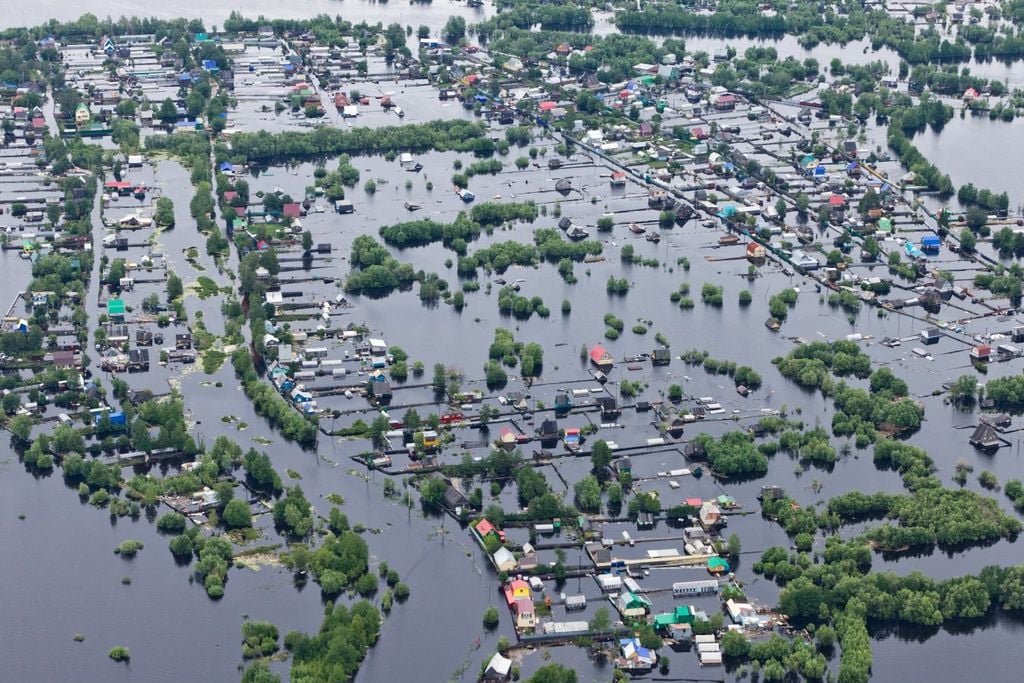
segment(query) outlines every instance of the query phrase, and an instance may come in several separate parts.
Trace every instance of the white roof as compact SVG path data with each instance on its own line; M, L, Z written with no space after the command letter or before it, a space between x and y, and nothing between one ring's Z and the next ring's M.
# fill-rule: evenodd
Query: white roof
M503 676L507 676L511 670L512 660L504 657L499 653L495 653L488 665L487 669L492 670Z

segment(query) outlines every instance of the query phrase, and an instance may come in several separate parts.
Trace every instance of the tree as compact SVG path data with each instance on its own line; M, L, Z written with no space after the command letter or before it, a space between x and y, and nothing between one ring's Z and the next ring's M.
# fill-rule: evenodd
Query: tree
M447 43L451 45L456 45L466 36L466 22L464 18L460 16L451 16L442 30L442 35Z
M611 449L605 441L599 440L593 446L591 455L591 459L594 471L601 472L607 469L611 463L613 455Z
M976 246L976 238L973 232L968 228L964 228L960 234L960 247L962 252L967 253L974 253Z
M735 533L732 533L728 539L727 546L730 557L735 557L739 555L741 551L741 544L739 536Z
M0 402L5 413L10 415L15 413L20 406L20 399L18 394L12 392L3 396L3 398Z
M802 192L797 195L795 201L797 210L801 215L806 214L809 208L810 202L810 198L804 193Z
M784 221L788 208L786 203L784 199L780 198L776 201L775 208L776 212L780 221Z
M156 114L158 119L165 124L173 124L177 119L177 109L173 101L168 96L161 104Z
M972 206L967 209L965 216L965 220L968 227L972 230L977 231L982 229L986 225L988 218L987 210L979 206Z
M538 669L533 676L526 681L526 683L577 683L578 679L575 671L557 663L547 664Z
M483 615L483 623L484 627L490 630L496 628L500 620L498 610L493 606L489 606L485 611Z
M611 619L607 607L600 607L595 612L589 624L589 630L596 632L600 632L605 631L611 628Z
M227 503L222 514L222 518L225 524L228 529L234 529L247 528L252 526L252 515L249 505L244 500L238 499L233 499Z
M175 223L175 217L173 201L169 197L162 196L156 200L156 209L154 215L154 220L158 226L173 226Z
M588 512L596 512L600 511L601 503L601 488L596 478L591 475L587 475L577 482L574 486L574 492L576 503L580 510Z
M181 280L173 271L169 271L167 276L166 289L168 302L170 303L183 295L184 291L183 285Z
M302 247L303 251L307 254L311 252L313 245L313 237L310 231L308 230L303 233L302 240Z

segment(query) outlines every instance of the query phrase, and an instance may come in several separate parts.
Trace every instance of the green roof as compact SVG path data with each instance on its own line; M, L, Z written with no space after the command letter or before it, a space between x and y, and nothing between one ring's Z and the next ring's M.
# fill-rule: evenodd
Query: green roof
M108 315L118 315L123 316L125 313L125 304L123 300L117 299L112 299L108 301L107 308Z

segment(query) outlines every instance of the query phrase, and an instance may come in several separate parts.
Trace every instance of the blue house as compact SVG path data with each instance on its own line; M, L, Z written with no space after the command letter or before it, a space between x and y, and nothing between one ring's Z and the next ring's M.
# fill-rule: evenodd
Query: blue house
M938 253L940 249L941 243L939 237L935 235L929 235L923 237L921 241L921 250L926 253Z
M234 166L229 162L222 162L218 167L219 171L223 173L234 173Z
M117 411L115 412L106 413L109 419L110 425L121 426L126 426L126 417L124 411ZM94 416L94 423L97 427L102 422L104 413L101 413Z

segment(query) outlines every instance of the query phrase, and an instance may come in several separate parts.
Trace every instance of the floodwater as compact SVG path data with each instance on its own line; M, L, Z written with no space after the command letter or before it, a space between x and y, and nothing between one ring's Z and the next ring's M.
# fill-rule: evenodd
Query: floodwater
M669 337L674 356L691 347L756 368L765 385L749 399L739 398L729 380L675 360L667 367L615 365L609 387L627 378L647 385L638 398L656 401L671 383L682 383L688 396L715 396L728 413L687 429L686 439L702 431L717 435L749 424L765 409L786 410L809 425L830 425L834 408L818 394L803 391L778 375L770 361L794 348L792 338L834 340L855 332L878 338L916 336L923 323L900 315L879 318L868 308L853 323L820 300L812 282L767 265L750 281L745 260L707 260L740 256L743 247L718 248L718 233L697 222L663 231L660 245L635 237L624 226L634 220L653 230L655 217L636 186L610 191L606 168L579 154L558 172L540 165L518 172L511 162L526 150L511 150L501 174L470 179L478 200L535 200L549 212L534 223L483 235L469 251L506 240L530 241L532 229L556 225L555 209L591 231L603 213L612 212L617 225L612 235L593 235L604 242L605 262L575 265L578 284L567 285L552 266L509 269L502 278L523 281L521 295L542 296L552 316L519 321L498 314L496 274L480 274L481 290L468 294L461 314L444 304L425 308L414 290L379 299L354 296L340 323L361 322L429 367L438 362L457 365L466 375L466 388L482 387L481 374L495 327L511 328L518 341L541 343L545 350L543 379L530 394L547 405L561 386L596 386L579 357L579 345L602 342L617 359L651 350L656 331ZM0 445L0 536L5 542L5 561L0 564L0 600L6 610L0 655L10 680L230 680L237 679L243 618L272 620L283 632L318 628L323 607L315 584L296 590L289 573L274 567L230 570L224 598L215 602L188 580L192 569L174 564L163 538L148 521L110 520L107 513L82 504L57 474L39 479L27 474L6 442ZM133 385L163 391L172 377L184 395L196 437L208 444L222 434L270 453L280 473L291 469L320 514L328 512L328 495L341 494L349 520L366 524L373 561L387 561L412 588L411 600L395 607L357 676L360 681L473 679L501 635L514 635L505 610L498 630L485 634L479 622L485 606L500 603L495 574L467 533L448 517L428 515L384 498L382 473L368 473L350 460L364 445L322 437L316 454L284 441L256 415L235 383L228 363L210 377L198 369L160 369L130 379ZM771 605L779 589L749 569L765 547L789 544L784 532L755 513L760 484L778 483L805 506L851 490L900 492L899 475L875 470L870 451L851 450L830 472L801 467L782 452L774 457L767 477L746 483L685 479L675 491L656 473L684 465L678 451L668 448L634 458L641 489L658 491L664 500L729 493L755 514L732 517L728 529L741 537L745 551L736 571L751 598ZM331 242L333 251L321 274L337 279L348 273L347 255L354 237L409 218L453 219L465 207L449 188L454 161L472 162L465 154L427 153L420 174L407 174L381 156L352 159L363 177L347 194L357 207L354 215L312 214L302 220L317 242ZM976 418L929 397L942 383L967 371L968 337L943 337L929 361L911 354L912 342L892 350L873 343L868 350L876 364L891 367L927 405L927 422L909 441L929 450L947 484L960 458L1007 481L1021 472L1020 435L994 456L978 454L966 442ZM1021 622L1002 615L936 633L885 632L877 624L873 646L876 680L892 680L909 669L938 680L968 677L983 660L989 681L1016 680L1013 648L1021 633ZM160 162L147 172L175 203L179 227L157 238L169 266L188 283L203 274L223 281L188 217L189 175L175 162ZM941 145L928 147L930 132L915 140L924 155L961 181L999 190L998 177L1012 179L1011 155L979 154L977 164L940 156L1000 138L988 126L1008 125L970 118L949 122ZM288 16L339 13L354 21L380 19L440 27L451 13L484 16L458 2L417 5L314 1L287 10ZM1022 545L1004 542L952 556L938 550L926 555L874 559L874 570L921 571L943 578L976 572L984 565L1024 563ZM91 2L44 2L19 7L3 20L20 26L97 10ZM398 259L442 276L456 290L460 279L444 262L455 254L434 245L393 252ZM251 177L251 192L279 187L298 197L311 180L313 163ZM0 305L5 307L30 278L29 264L10 251L0 253ZM767 298L788 285L801 288L800 300L778 335L763 329ZM622 446L635 446L654 434L649 415L626 408L612 437ZM611 671L575 647L552 649L550 658L578 669L582 680L609 680ZM587 471L587 462L563 460L544 474L558 492ZM201 311L211 332L220 333L219 298L186 300L191 318ZM175 7L174 16L202 16L210 24L223 20L231 9L190 2ZM864 52L822 46L807 54L794 42L779 55L814 56L822 63ZM296 272L287 288L330 299L339 292L335 283L298 282L308 274ZM672 676L707 677L693 655L672 654ZM725 304L719 309L700 304L700 286L707 281L725 286ZM970 324L967 335L1010 329L1016 322L991 317ZM111 551L124 538L141 539L147 547L131 562ZM399 416L405 404L428 400L423 391L398 387L392 413ZM570 580L565 591L584 593L593 607L601 601L592 579ZM642 257L659 259L657 267L623 264L619 254L627 243ZM603 340L606 312L626 322L618 341ZM129 666L112 663L105 654L113 645L127 645L134 655ZM666 587L685 570L655 570L645 584ZM696 307L683 311L668 298L684 282ZM622 297L605 293L607 277L627 278L632 290ZM245 12L278 17L282 6L259 0ZM564 198L552 192L559 178L571 178L576 191ZM362 407L361 401L334 397L323 404L342 410ZM142 3L125 2L119 14L160 12ZM1018 372L1017 363L993 364L989 378ZM521 663L524 677L545 662L533 652ZM754 305L742 309L735 300L742 288L753 292ZM456 104L448 112L432 98L439 117L467 116ZM689 40L688 49L716 50L716 41ZM589 418L572 413L559 426L583 426ZM513 506L514 487L506 487L495 499ZM95 276L88 305L94 323L97 310ZM185 258L189 247L197 248L200 271ZM361 189L367 178L379 179L376 195ZM641 319L650 330L645 336L630 331ZM423 206L418 214L405 211L406 200ZM562 316L561 299L571 300L572 314ZM387 119L375 112L370 122L381 126ZM360 416L339 417L338 429ZM428 97L407 85L411 99ZM551 155L554 143L536 142Z
M1020 179L1016 162L1024 152L1024 136L1020 135L1024 127L1021 121L1007 122L989 119L987 114L976 116L968 113L963 116L956 115L938 133L929 129L915 136L913 142L924 157L948 174L956 187L972 181L978 189L989 189L996 193L1007 192L1011 198L1011 213L1017 213L1019 200L1024 186ZM970 150L970 159L965 159L963 150Z

